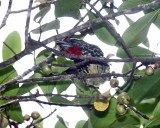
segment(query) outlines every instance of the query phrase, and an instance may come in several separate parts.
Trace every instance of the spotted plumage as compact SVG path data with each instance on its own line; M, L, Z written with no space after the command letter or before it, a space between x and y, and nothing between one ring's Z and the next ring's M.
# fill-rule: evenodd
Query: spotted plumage
M85 56L99 57L103 57L104 56L103 53L99 47L95 45L91 44L88 43L82 40L74 39L66 39L68 40L57 42L56 44L56 48L57 46L59 47L61 51L66 51L68 53L76 55ZM89 62L91 63L86 63L82 65L77 67L78 70L80 74L96 74L109 73L109 66L108 64L104 64L99 62L93 63ZM109 77L99 77L95 78L91 78L83 79L81 80L88 85L94 86L97 87L101 84L102 84L107 80L109 80ZM74 63L77 63L83 60L72 59L76 62Z

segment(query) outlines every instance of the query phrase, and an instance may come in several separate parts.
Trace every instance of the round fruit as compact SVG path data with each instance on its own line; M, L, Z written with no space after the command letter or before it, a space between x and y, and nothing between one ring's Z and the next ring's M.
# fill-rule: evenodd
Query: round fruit
M8 118L4 117L5 116L1 114L0 116L0 120L1 128L6 128L8 125L9 124L7 119Z
M29 121L30 117L28 114L25 114L24 118L23 116L24 120Z
M110 80L110 84L112 88L114 88L118 86L119 84L119 83L118 79L114 78Z
M34 119L38 119L40 116L39 112L35 111L34 110L31 114L31 117Z
M126 107L122 104L117 104L116 108L117 114L122 115L124 115L126 112Z
M43 73L48 75L49 74L52 72L52 69L50 65L46 64L42 66L42 71Z
M97 98L94 100L94 108L98 111L104 111L108 108L109 104L109 99Z
M130 100L130 98L128 94L129 93L123 92L119 94L117 98L117 99L120 104L124 104L128 105Z
M152 75L153 75L154 71L154 69L150 66L148 66L145 71L145 74L149 76Z

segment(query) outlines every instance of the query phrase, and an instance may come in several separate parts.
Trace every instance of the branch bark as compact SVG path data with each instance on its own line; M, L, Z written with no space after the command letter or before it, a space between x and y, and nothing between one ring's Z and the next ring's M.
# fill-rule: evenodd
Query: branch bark
M95 26L95 25L100 23L104 21L100 18L98 18L93 20L92 20L85 23L81 25L77 26L70 30L65 32L51 37L43 41L42 40L42 44L46 45L47 44L54 41L64 39L65 37L69 37L70 35L74 35L73 34L86 28ZM104 17L106 21L107 20L112 19L118 16L120 16L126 14L130 14L138 12L152 8L158 5L160 5L160 1L159 0L155 0L157 1L154 1L148 4L145 4L139 5L136 7L129 9L119 12L110 14ZM16 55L18 60L20 59L26 55L30 54L33 51L41 47L42 46L32 44L29 48L24 50L18 54ZM14 55L13 57L1 63L0 64L0 69L1 69L15 62L16 61Z

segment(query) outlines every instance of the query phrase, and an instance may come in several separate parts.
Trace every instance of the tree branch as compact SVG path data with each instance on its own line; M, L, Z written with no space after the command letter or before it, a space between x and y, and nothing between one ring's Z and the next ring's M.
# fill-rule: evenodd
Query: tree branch
M138 111L132 106L131 105L127 105L130 109L145 119L149 120L149 117Z
M28 10L26 22L25 31L25 48L28 48L29 44L28 37L28 32L30 21L31 10L33 2L33 0L30 0Z
M71 79L78 78L80 77L76 74L73 74L69 75L65 75L57 76L45 77L35 78L31 78L22 80L18 80L17 79L16 84L21 83L30 82L45 81L58 80ZM85 78L89 78L104 77L108 77L112 76L117 77L130 77L130 75L127 75L118 73L114 74L116 73L106 73L102 74L87 74L79 76L81 77L81 79ZM132 78L136 79L140 79L142 77L140 76L132 76ZM10 84L14 85L11 83L5 83L7 84L3 84L6 85Z
M9 2L8 9L6 13L0 26L0 29L6 25L6 22L9 16L9 13L11 9L12 5L12 0L9 0Z
M28 98L32 99L45 96L46 97L64 97L69 98L67 97L80 98L85 98L83 99L89 98L87 99L94 98L101 98L108 99L109 97L107 94L103 95L99 94L93 95L74 95L60 94L55 94L49 93L43 94L35 93L37 94L32 94L28 96L23 96L19 95L15 96L0 96L0 100L15 100L20 99L18 100L26 99L30 99Z
M49 117L58 110L56 109L54 109L54 111L50 113L50 114L45 117L38 120L32 123L28 126L25 128L29 128L41 122Z
M7 103L3 105L0 105L0 109L5 108L8 106L9 106L16 103L22 102L26 102L31 101L43 104L50 105L55 105L63 107L63 106L67 106L82 107L90 107L93 105L88 103L87 104L83 104L77 103L71 104L67 103L69 104L65 103L56 103L43 101L36 99L32 99L28 98L30 99L15 100Z
M133 63L133 65L130 76L126 82L122 87L119 87L120 90L123 90L129 83L129 81L130 83L133 78L134 72L136 68L136 63Z
M8 87L16 83L17 80L24 79L22 78L28 74L41 66L49 61L53 58L53 54L52 54L45 59L31 68L20 75L9 81L5 84L0 86L0 92L4 90Z
M129 57L133 59L134 57L131 52L122 38L118 32L117 34L117 32L111 23L104 17L100 14L100 12L95 9L93 5L91 5L88 1L87 3L96 13L103 21L112 32L115 37L116 37L118 41L122 46L124 50L125 50Z
M70 30L60 34L54 36L47 39L43 41L42 40L42 44L46 44L45 45L51 42L58 40L65 39L63 38L70 36L68 35L73 35L75 33L84 29L88 27L92 27L102 22L102 19L101 18L97 18L97 19L92 20L85 23L81 25L77 26ZM149 9L154 7L158 5L160 5L160 1L159 0L155 0L157 1L154 1L148 4L145 4L139 5L136 7L129 9L119 12L110 14L106 16L105 15L105 20L108 20L116 17L119 16L126 14L130 14L141 11ZM41 47L42 46L32 45L34 46L30 46L30 48L23 51L18 54L17 55L17 59L19 60L21 58L28 54L29 54L33 51ZM15 57L13 57L1 63L0 64L0 69L2 69L4 67L13 63L18 60L15 61Z

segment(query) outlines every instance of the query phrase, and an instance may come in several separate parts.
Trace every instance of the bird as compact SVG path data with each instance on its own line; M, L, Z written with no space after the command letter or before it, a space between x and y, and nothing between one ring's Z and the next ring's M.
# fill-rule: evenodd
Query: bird
M65 40L61 41L57 41L55 45L55 47L57 50L66 52L70 54L81 56L94 57L104 57L104 55L101 49L96 45L91 44L79 39L73 38L66 38ZM76 67L77 70L80 75L91 74L97 74L108 73L110 72L110 68L108 63L105 64L101 62L88 62ZM106 76L104 77L88 78L84 78L80 80L88 86L98 87L102 84L108 80L110 80L110 77ZM77 63L82 61L84 60L74 58L70 58L75 62L73 63Z

